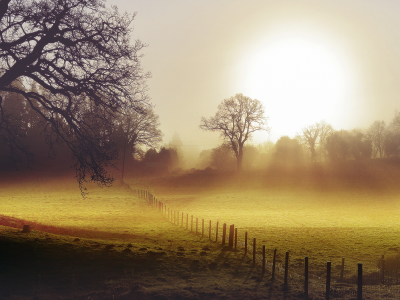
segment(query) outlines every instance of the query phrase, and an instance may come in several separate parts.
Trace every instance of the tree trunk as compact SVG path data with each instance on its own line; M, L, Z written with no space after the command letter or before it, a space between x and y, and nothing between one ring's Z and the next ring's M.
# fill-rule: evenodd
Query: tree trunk
M122 166L122 182L124 182L124 174L125 160L126 146L127 148L126 144L127 143L125 143L123 151L123 155Z
M237 159L237 171L241 172L242 170L243 153L243 146L239 146L239 149Z

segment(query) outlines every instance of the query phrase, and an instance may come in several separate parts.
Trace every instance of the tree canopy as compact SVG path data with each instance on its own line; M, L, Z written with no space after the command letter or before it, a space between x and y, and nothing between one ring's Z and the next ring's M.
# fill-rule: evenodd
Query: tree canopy
M218 131L221 133L221 137L228 142L232 150L234 151L237 162L237 168L240 172L242 168L243 154L243 147L246 141L250 140L253 133L257 131L264 130L268 131L267 124L267 119L264 115L264 108L261 102L258 100L247 97L242 94L237 94L234 96L224 100L219 105L215 116L208 119L202 117L200 128L204 130L214 131Z
M3 143L25 154L29 151L19 143L19 136L12 124L12 115L8 114L2 100L9 92L24 98L33 111L39 115L44 124L49 143L59 142L67 145L75 161L76 176L81 186L86 179L107 185L113 181L105 169L116 156L111 135L115 115L130 111L142 112L148 101L146 79L151 75L142 71L139 52L145 46L140 40L130 43L131 24L135 15L120 14L116 7L109 9L105 7L103 0L0 0L0 138ZM36 83L40 89L31 89L32 83Z

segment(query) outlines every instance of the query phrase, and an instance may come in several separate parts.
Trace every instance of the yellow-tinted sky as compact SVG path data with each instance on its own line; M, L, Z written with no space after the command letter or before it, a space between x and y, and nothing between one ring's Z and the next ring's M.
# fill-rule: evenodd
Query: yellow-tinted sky
M198 149L210 148L218 144L218 134L199 130L200 118L214 116L218 103L238 93L263 101L272 134L262 133L255 135L253 142L258 143L268 140L276 141L282 135L294 136L303 127L324 119L336 129L366 128L376 120L390 121L394 115L395 109L400 109L400 0L295 1L185 0L141 0L137 1L109 0L108 4L118 5L120 12L138 12L134 22L133 38L141 40L149 45L144 51L143 68L152 73L152 78L148 81L150 97L160 118L165 143L170 142L174 133L178 133L186 149Z

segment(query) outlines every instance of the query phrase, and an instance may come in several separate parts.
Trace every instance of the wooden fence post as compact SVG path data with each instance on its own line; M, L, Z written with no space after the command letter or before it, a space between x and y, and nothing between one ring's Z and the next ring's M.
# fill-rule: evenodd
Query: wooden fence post
M306 255L305 260L305 274L304 289L305 299L308 299L308 290L309 278L308 280L309 275L308 272L309 274L308 262L308 258Z
M223 224L222 240L222 246L226 245L225 244L226 236L226 223Z
M217 220L216 225L216 242L218 242L218 227L219 223Z
M329 261L327 262L327 266L326 283L326 297L325 295L326 300L329 300L330 296L330 287L331 271L331 262Z
M286 252L285 261L285 265L284 282L284 289L286 290L288 287L288 272L289 256L289 251Z
M343 256L342 259L341 271L340 276L340 282L343 282L344 270L345 263L345 259Z
M191 231L193 231L193 215L191 215Z
M256 238L253 238L253 266L255 266L256 258Z
M196 217L196 236L198 233L198 217Z
M237 249L237 242L238 230L239 229L235 228L235 252Z
M248 234L246 230L245 235L245 255L247 255L247 246Z
M384 255L382 255L381 268L381 283L384 284L385 274L385 262Z
M233 249L234 239L234 225L230 225L229 232L229 249L231 250Z
M204 237L204 219L202 219L202 237Z
M211 240L211 220L209 220L209 240Z
M362 263L358 263L358 281L357 296L357 300L362 300L362 287L363 283L362 276Z
M266 262L265 257L265 245L263 245L262 252L262 275L264 275L265 271L265 266Z
M183 221L184 215L182 211L181 223L181 227L183 227Z
M176 219L177 223L178 227L179 225L179 211L177 211Z
M275 271L276 261L276 254L277 250L276 248L274 249L273 260L272 275L272 280L274 280Z

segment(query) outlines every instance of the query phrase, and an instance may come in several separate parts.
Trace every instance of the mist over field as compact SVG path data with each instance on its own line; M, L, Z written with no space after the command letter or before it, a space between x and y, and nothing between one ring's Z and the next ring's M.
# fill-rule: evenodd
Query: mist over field
M28 0L0 0L0 299L13 300L75 299L350 299L400 299L400 72L399 4L393 1L284 1L184 1Z

